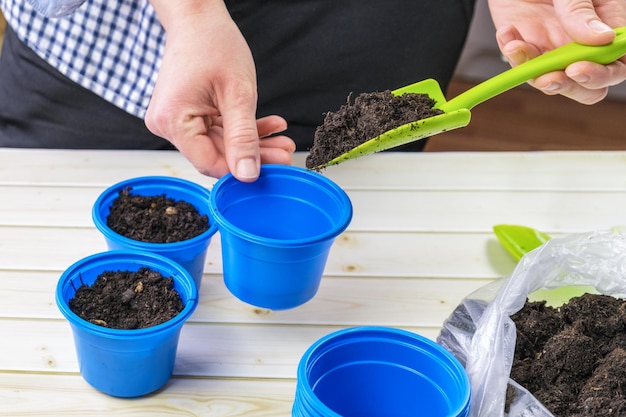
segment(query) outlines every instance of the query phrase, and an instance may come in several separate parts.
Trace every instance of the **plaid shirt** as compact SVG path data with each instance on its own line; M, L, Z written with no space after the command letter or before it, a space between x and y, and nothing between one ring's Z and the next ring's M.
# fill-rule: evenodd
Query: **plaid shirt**
M0 6L7 21L19 38L58 71L81 86L95 93L111 103L133 115L143 119L156 81L165 42L165 32L148 0L88 0L68 15L65 9L58 18L49 18L36 11L30 3L38 4L33 0L0 0Z

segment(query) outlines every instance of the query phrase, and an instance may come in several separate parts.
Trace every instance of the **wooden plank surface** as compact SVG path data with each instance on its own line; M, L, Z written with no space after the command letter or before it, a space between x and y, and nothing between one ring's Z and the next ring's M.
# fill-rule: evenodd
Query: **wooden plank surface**
M106 250L104 240L91 222L91 207L99 192L116 181L141 175L171 175L190 179L210 188L216 180L199 175L177 152L127 151L57 151L0 149L0 404L0 416L118 415L123 416L163 415L224 416L289 416L296 382L296 366L306 347L324 335L347 326L374 325L400 327L435 339L443 322L466 294L511 272L516 264L493 237L492 226L501 222L535 226L555 236L626 224L622 209L626 204L626 152L461 153L379 154L327 169L323 173L346 189L354 205L354 218L348 230L338 237L332 249L319 292L313 300L303 306L285 311L271 311L244 304L230 294L222 281L219 232L212 240L207 256L198 309L182 330L174 377L161 392L136 400L113 399L90 388L79 374L70 329L54 303L54 291L61 272L80 257ZM303 166L305 155L297 154L296 164Z
M292 380L268 379L244 380L212 379L189 379L173 377L159 393L147 397L129 400L104 396L86 384L79 374L58 374L46 373L40 374L0 373L0 388L2 404L0 415L7 416L114 416L135 417L177 416L271 417L291 415L291 408L295 387Z
M575 221L583 230L596 225L597 218L601 217L617 224L625 221L622 216L616 215L612 207L622 201L619 192L626 191L617 184L608 186L590 184L582 186L573 183L562 186L569 189L552 190L524 188L518 189L511 188L504 194L502 190L466 189L407 189L368 189L346 187L355 212L349 229L354 232L376 231L415 232L443 231L456 232L479 232L487 230L495 223L520 222L543 228L552 228L550 216L558 210L565 215L576 216ZM93 222L91 216L92 206L103 187L42 187L8 186L0 184L0 200L4 208L0 221L0 227L25 227L93 229ZM588 210L570 211L570 206L582 203ZM615 176L622 175L618 171ZM476 179L484 184L484 180ZM559 230L545 230L555 232Z
M489 152L469 152L379 153L328 168L322 172L346 189L389 190L489 190L544 190L549 191L586 190L626 190L626 159L625 152L580 151L553 151L549 152L504 152L493 155ZM3 149L0 153L0 184L4 185L57 187L62 186L104 188L118 181L137 176L152 175L168 175L186 178L210 187L216 180L200 175L179 153L172 151L108 151L58 150L35 150ZM299 153L294 156L294 165L303 166L306 154Z
M472 278L402 277L379 279L368 277L361 278L326 275L315 298L299 308L283 311L270 311L249 306L232 297L224 285L221 275L205 274L200 292L200 306L188 322L217 324L232 323L261 324L312 324L343 325L392 324L400 326L412 326L437 327L465 295L494 278ZM21 271L4 271L0 283L0 292L2 299L0 306L0 317L12 319L63 319L54 302L54 291L60 272L29 272L28 277ZM450 289L445 293L441 293L442 285Z

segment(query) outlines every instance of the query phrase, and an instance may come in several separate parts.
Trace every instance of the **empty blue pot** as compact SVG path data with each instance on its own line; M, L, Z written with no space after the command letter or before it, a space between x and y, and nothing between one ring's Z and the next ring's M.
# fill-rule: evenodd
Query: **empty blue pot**
M454 356L442 347L426 338L403 330L383 327L357 327L342 330L325 336L312 345L303 356L298 367L296 393L292 411L292 417L412 417L417 416L440 417L464 417L469 415L470 401L470 383L464 368Z
M222 246L223 273L226 287L239 299L255 306L278 310L296 307L310 300L318 290L330 249L336 237L348 227L352 217L352 205L346 193L336 184L320 174L297 167L281 165L263 165L258 180L251 183L240 182L230 174L220 179L212 188L210 200L212 215L218 225Z

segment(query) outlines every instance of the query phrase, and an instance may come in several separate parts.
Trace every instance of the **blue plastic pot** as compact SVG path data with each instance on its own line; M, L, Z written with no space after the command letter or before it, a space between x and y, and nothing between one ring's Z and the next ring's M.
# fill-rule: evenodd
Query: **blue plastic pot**
M217 232L217 226L212 220L209 208L209 202L210 192L205 188L193 182L179 178L162 176L145 176L126 180L113 185L103 191L94 204L92 211L92 216L95 226L104 236L109 250L127 249L145 251L162 255L179 263L189 271L199 289L200 288L207 251L211 238ZM132 194L147 196L164 195L175 200L182 200L194 206L200 214L209 216L210 228L200 235L184 241L165 243L156 243L144 242L128 238L117 233L107 226L107 218L114 200L118 197L120 191L132 187Z
M211 210L221 235L224 280L227 287L237 298L255 306L277 310L292 308L309 301L318 290L330 249L336 237L348 227L352 217L352 205L346 193L336 184L320 174L297 167L280 165L263 165L259 179L251 183L240 182L230 174L220 179L213 187L210 199Z
M185 321L191 316L198 303L197 288L191 275L180 265L162 256L143 252L131 251L110 251L89 256L73 264L61 276L56 289L56 303L61 312L69 322L72 329L80 371L84 379L95 388L109 395L120 397L135 397L147 394L164 386L171 376L174 366L180 331ZM91 285L103 271L137 271L142 267L147 267L173 279L175 288L178 292L185 306L179 314L167 322L148 328L129 330L112 329L93 324L81 318L71 311L68 304L82 284Z
M296 393L292 411L292 417L412 417L417 416L440 417L464 417L469 415L470 403L470 386L469 379L462 365L452 354L436 343L416 334L397 329L382 327L358 327L338 331L322 338L312 345L303 356L298 367Z

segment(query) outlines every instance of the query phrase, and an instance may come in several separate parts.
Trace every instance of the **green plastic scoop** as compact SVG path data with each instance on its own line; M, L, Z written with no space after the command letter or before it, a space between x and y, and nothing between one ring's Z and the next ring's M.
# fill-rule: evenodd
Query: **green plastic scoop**
M493 226L493 230L498 240L517 262L527 253L537 248L550 240L550 236L545 233L530 227L518 225L501 224ZM528 296L529 301L546 301L549 306L558 307L566 303L572 298L587 293L597 293L594 287L588 286L564 286L551 289L543 289L537 290Z
M602 64L612 63L626 54L626 27L615 29L616 37L612 43L599 46L590 46L573 43L567 44L510 69L479 84L447 102L437 80L428 79L394 90L392 94L399 96L405 93L417 93L428 94L436 103L435 107L445 113L406 124L386 132L315 168L319 169L355 158L395 147L468 125L471 117L470 110L475 106L485 101L539 76L553 71L562 70L574 62L583 61L590 61Z
M514 259L518 261L527 253L535 249L550 240L550 236L545 233L530 227L519 225L500 224L493 226L493 230L498 240Z

